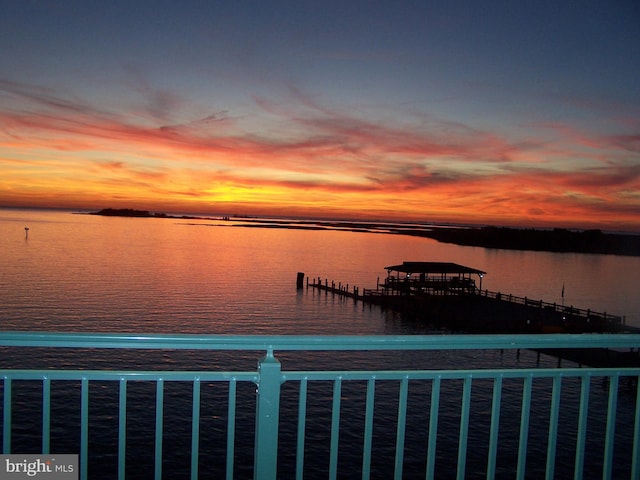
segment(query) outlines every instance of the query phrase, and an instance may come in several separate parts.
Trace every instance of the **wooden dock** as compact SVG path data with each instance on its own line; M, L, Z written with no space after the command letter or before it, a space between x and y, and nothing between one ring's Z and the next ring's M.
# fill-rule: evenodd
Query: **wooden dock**
M375 289L364 289L351 285L319 278L310 279L306 277L306 287L349 298L362 302L409 313L417 307L436 312L438 306L451 308L457 305L462 308L455 308L447 312L439 312L445 317L452 317L455 312L461 310L468 316L471 307L483 307L478 310L473 310L473 319L468 320L469 326L485 324L487 319L507 317L518 331L524 329L530 332L537 330L541 333L559 333L564 331L570 333L602 332L613 333L640 333L640 328L626 325L626 317L554 303L487 290L476 290L472 293L443 295L404 295L396 291L385 290L379 286ZM524 324L518 321L518 317L524 318Z
M437 295L431 294L417 294L413 292L387 288L378 280L376 289L362 289L351 284L306 277L306 287L334 295L350 298L365 305L374 305L402 313L406 321L423 322L455 332L500 334L505 333L640 333L640 329L627 325L623 316L562 305L487 290L457 291ZM640 351L620 351L607 349L602 351L584 351L562 350L544 353L581 364L604 367L615 367L623 365L640 366Z

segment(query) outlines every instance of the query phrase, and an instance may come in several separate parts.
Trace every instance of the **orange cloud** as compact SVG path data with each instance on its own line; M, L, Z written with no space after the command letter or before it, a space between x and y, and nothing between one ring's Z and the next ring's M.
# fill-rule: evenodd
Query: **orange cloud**
M0 86L10 100L0 104L0 163L4 171L0 183L0 202L6 205L31 205L73 207L127 206L158 210L221 213L245 209L244 213L360 216L400 219L546 225L577 225L640 229L640 166L636 165L640 139L639 134L592 135L562 124L536 125L517 136L429 118L399 119L390 112L382 119L326 106L294 89L290 100L278 102L255 96L254 117L248 120L225 111L189 117L189 104L168 93L154 95L147 85L140 89L148 100L139 110L114 112L37 87L4 82ZM172 109L180 111L181 121L168 113Z

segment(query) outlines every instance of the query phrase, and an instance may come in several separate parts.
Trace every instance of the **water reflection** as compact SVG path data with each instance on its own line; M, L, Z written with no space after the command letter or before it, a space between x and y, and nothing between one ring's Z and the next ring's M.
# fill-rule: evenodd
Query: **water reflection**
M362 327L362 321L344 322L339 305L319 305L314 293L301 297L295 289L296 272L367 288L375 288L377 278L385 276L384 266L410 260L454 262L489 272L483 279L483 287L491 290L626 316L629 323L640 326L640 297L636 296L640 258L632 257L495 250L438 243L429 239L397 235L338 231L206 226L206 220L189 225L169 219L101 217L66 213L1 210L0 215L0 235L3 301L0 313L8 322L7 328L30 329L34 328L87 330L231 333L276 331L280 333L317 332L321 328L355 331L352 322L367 333L386 331L381 313L376 317L377 326ZM16 242L24 233L25 224L32 230L28 242ZM315 315L314 320L294 319L294 315ZM333 314L341 317L339 323L330 319ZM363 318L365 314L349 311Z

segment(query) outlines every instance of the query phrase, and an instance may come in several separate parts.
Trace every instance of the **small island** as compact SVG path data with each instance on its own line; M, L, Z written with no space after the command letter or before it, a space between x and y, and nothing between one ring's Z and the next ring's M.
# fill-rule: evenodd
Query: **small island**
M144 210L127 209L118 209L108 208L95 212L89 213L93 215L109 216L132 217L166 217L165 214L152 213L148 211Z
M93 215L109 216L126 217L149 218L162 218L185 219L201 219L204 217L186 216L187 215L179 216L174 216L163 213L153 213L149 211L132 209L128 208L120 209L107 208L96 212L91 212L88 214Z

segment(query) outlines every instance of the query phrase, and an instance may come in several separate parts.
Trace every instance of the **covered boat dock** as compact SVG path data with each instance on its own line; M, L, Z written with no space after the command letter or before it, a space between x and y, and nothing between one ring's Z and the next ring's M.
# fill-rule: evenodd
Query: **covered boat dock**
M387 277L381 285L385 295L456 295L473 294L482 289L482 279L486 272L480 270L450 262L422 262L406 261L399 265L387 266ZM475 276L479 277L479 287L476 287Z
M379 278L375 289L360 289L355 286L350 290L349 286L317 278L310 284L307 278L307 285L326 292L352 298L357 301L392 309L402 313L407 318L419 319L429 324L444 326L452 330L479 333L552 333L565 332L569 333L622 332L637 331L632 327L627 326L624 317L538 300L495 291L483 290L482 281L485 271L449 262L430 262L406 261L401 264L385 267L387 274L383 281ZM298 274L298 288L302 288L303 274Z

